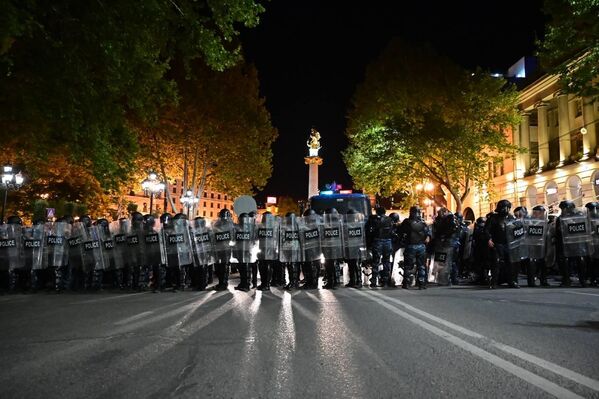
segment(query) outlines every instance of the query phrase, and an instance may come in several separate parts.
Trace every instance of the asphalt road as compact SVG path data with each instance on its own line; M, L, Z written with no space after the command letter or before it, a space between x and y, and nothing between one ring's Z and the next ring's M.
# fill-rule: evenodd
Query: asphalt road
M482 398L599 397L599 289L533 288L488 290L471 287L432 287L425 291L394 289L346 289L285 292L277 287L270 292L236 292L232 288L226 292L133 293L105 292L98 294L20 294L0 297L0 398L160 398L255 397L448 398Z

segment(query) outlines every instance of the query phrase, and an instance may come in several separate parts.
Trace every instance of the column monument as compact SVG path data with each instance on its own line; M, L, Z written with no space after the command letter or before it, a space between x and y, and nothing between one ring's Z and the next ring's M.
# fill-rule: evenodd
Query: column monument
M309 155L303 159L305 159L305 164L308 165L309 172L308 193L308 199L319 194L318 173L318 167L323 164L323 159L317 154L321 147L320 144L320 133L313 128L312 127L309 140L306 142L309 150Z

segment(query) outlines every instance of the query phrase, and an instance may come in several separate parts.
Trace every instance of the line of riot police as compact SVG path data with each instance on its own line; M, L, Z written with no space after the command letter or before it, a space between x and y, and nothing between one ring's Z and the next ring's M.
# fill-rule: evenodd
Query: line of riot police
M345 216L332 209L320 215L309 209L301 218L292 213L280 218L267 212L259 216L242 213L235 224L228 209L222 209L217 220L210 224L201 216L190 221L184 214L163 214L160 218L135 212L130 217L111 222L105 219L92 220L88 215L76 220L68 216L49 223L37 221L31 226L24 226L20 218L13 216L0 226L0 273L2 289L11 291L48 288L58 291L69 290L99 290L105 287L138 290L183 289L188 286L203 291L211 283L214 275L217 279L216 290L226 290L232 266L239 271L240 282L236 289L247 291L252 287L267 291L271 285L298 288L303 273L303 288L317 288L323 259L325 272L326 288L334 288L342 282L342 261L349 265L349 286L356 286L361 283L361 263L366 254L364 215L350 210ZM256 285L258 273L262 284Z

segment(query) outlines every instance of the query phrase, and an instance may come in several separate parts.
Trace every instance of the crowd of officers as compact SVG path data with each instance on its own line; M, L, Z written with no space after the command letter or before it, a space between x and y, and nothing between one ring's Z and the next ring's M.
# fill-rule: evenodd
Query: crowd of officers
M430 281L443 285L455 285L466 280L493 288L504 283L517 289L519 272L526 273L528 286L548 286L547 277L554 264L559 265L562 286L570 286L570 276L575 273L581 286L597 284L599 257L599 203L588 203L585 208L577 208L571 200L560 203L561 214L558 218L549 217L544 206L534 206L530 215L524 207L517 207L512 215L510 201L500 200L494 212L470 225L461 216L441 208L431 226L424 222L419 207L411 207L409 216L402 221L397 213L386 215L385 209L377 207L374 215L365 215L352 209L343 215L333 208L319 214L309 208L301 217L290 212L282 218L271 214L240 213L235 223L229 210L223 208L212 224L200 216L190 221L184 214L163 214L160 218L135 212L130 217L111 222L101 219L63 217L53 222L36 221L30 226L23 226L20 217L12 216L0 228L0 290L12 292L23 290L100 290L107 287L136 290L194 289L205 290L217 279L214 290L227 290L231 267L239 272L238 290L269 290L271 286L317 289L323 275L323 288L334 289L343 282L343 265L347 265L348 287L396 287L393 270L396 254L404 253L398 269L402 287L425 289Z

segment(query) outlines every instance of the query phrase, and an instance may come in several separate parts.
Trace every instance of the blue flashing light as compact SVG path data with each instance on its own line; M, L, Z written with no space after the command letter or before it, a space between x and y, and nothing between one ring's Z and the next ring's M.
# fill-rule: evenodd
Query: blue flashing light
M325 191L320 191L320 195L333 195L334 193L335 192L331 190L327 190Z

